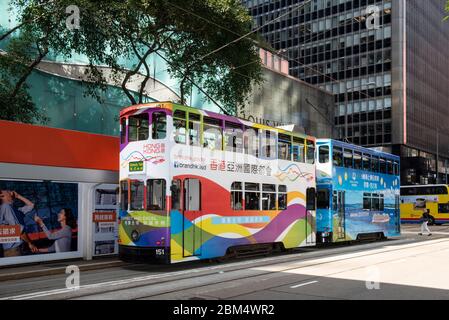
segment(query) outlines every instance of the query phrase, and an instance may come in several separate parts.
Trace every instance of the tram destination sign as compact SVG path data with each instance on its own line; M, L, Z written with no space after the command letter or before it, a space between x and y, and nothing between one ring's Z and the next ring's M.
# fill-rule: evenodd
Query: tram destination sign
M129 165L129 172L142 172L144 168L144 166L143 161L140 161L136 162L130 162Z

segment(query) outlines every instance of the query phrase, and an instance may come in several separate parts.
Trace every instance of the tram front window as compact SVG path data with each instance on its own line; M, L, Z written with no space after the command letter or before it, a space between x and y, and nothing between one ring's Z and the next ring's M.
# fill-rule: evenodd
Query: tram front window
M166 137L166 113L164 112L154 112L152 115L152 138L156 140L163 139L167 138Z
M131 142L138 141L147 140L149 136L149 121L147 112L142 114L137 115L133 116L130 116L128 122L128 141Z
M329 192L327 189L322 189L317 191L317 208L320 209L329 209L330 205Z

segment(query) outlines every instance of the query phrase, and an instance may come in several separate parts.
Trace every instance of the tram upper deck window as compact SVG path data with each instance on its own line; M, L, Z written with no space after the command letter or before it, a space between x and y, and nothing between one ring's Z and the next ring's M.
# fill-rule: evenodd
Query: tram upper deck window
M165 112L153 112L152 117L152 139L158 140L167 138L166 137L167 119L167 116Z
M245 210L260 210L260 185L256 183L245 183Z
M186 112L181 110L175 110L173 118L174 134L174 139L176 143L181 144L186 144L187 142L187 129Z
M124 211L128 210L128 181L124 181L120 182L120 204L121 210L125 210Z
M357 151L354 151L354 169L359 170L363 169L362 168L362 153Z
M392 175L394 174L394 170L393 163L391 160L388 160L386 161L387 165L387 174Z
M292 151L293 157L293 161L303 163L305 162L305 156L304 149L305 151L304 143L304 139L299 138L297 137L293 137L293 146Z
M161 179L151 179L147 181L147 210L164 211L166 208L166 184L165 180Z
M306 162L309 164L314 164L315 162L315 144L313 141L309 140L307 140Z
M262 152L262 157L266 157L268 159L275 159L276 157L276 144L277 146L276 139L276 133L272 131L268 130L264 130L262 134L261 145Z
M194 146L200 146L201 132L201 116L198 114L193 113L189 113L189 145Z
M399 176L400 174L400 167L398 162L396 161L394 161L394 175Z
M203 147L212 150L222 150L222 139L223 137L221 120L209 117L203 117Z
M225 132L224 136L225 138L225 147L226 151L241 153L243 152L243 132L242 127L241 125L226 121L225 128Z
M334 147L333 150L333 165L339 167L343 167L343 149L340 147Z
M329 146L320 146L319 149L318 153L319 155L319 163L320 163L324 164L329 163L330 157L330 150Z
M372 170L371 169L371 158L369 154L363 154L363 170L368 171Z
M258 129L250 127L245 127L245 131L243 137L244 154L251 155L257 157L259 156L259 133Z
M291 137L288 135L283 134L279 134L278 137L278 159L291 161Z
M149 136L149 118L147 113L131 116L128 119L128 141L131 142L137 141L148 140Z
M126 118L122 118L120 122L120 138L121 144L127 143L126 142Z
M348 149L344 149L344 167L349 168L353 168L353 155L352 150Z
M382 174L386 174L387 172L387 168L386 159L382 158L380 158L379 161L379 172Z
M133 210L143 210L144 208L144 183L140 181L131 181L130 186L130 209Z
M379 171L379 157L375 156L373 156L371 162L371 171L375 173L378 173Z

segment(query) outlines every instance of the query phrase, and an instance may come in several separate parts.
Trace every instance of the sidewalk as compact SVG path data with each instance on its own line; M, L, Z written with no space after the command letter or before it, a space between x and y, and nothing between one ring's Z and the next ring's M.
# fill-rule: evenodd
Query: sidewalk
M67 266L74 265L78 266L81 271L95 270L100 269L124 266L129 264L118 259L118 257L112 257L98 257L88 261L80 259L48 262L31 264L18 266L10 266L0 267L0 282L11 280L16 280L35 277L52 275L65 274Z

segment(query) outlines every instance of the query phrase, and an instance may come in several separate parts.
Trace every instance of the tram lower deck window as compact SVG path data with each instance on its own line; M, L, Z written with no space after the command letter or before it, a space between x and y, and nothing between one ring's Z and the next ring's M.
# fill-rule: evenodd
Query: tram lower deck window
M161 179L152 179L147 181L147 210L162 211L166 209L165 203L166 185L165 180Z
M255 183L245 183L245 209L248 210L260 210L260 188L259 184Z
M131 181L130 188L130 209L133 210L143 210L144 208L144 183L140 181Z

